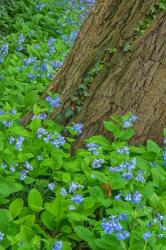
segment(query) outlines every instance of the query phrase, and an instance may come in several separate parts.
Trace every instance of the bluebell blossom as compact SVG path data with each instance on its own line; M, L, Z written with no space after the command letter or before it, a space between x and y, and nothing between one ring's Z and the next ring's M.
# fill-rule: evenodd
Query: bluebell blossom
M102 165L104 162L104 160L102 159L94 159L91 165L93 166L91 167L97 169L102 167Z
M56 48L54 47L56 46L51 46L49 49L49 53L51 54L55 53Z
M144 183L145 181L145 179L142 173L142 170L139 170L138 173L137 177L135 179L140 182Z
M119 220L127 220L128 218L128 214L119 214L118 216Z
M38 138L42 138L43 135L47 135L49 133L43 128L39 128L37 131L37 136Z
M63 62L61 61L52 61L51 64L54 69L59 68L62 66Z
M42 155L38 155L37 158L37 160L42 161L44 159Z
M60 191L60 195L64 197L67 195L67 191L63 186Z
M15 169L12 165L10 168L10 172L13 172L11 173L15 172Z
M39 70L39 66L36 65L33 67L34 71L38 71Z
M87 145L88 151L89 151L94 155L98 155L99 154L99 150L101 149L100 145L93 143L88 143Z
M46 63L42 63L41 68L41 70L46 71L47 69L47 64Z
M64 137L60 135L56 138L56 139L52 141L52 145L56 147L57 148L61 147L62 146L66 143L66 141L65 137Z
M17 47L17 51L22 51L24 48L20 45L18 46Z
M133 204L137 204L141 201L142 195L137 191L136 190L132 197L132 202Z
M56 40L56 39L52 37L52 39L51 37L48 41L48 46L51 47L52 45Z
M29 171L33 170L33 168L27 160L24 164L25 168Z
M160 229L165 232L166 232L166 227L161 225L160 224Z
M37 58L35 57L31 57L23 59L24 64L27 66L37 62Z
M122 127L125 128L129 128L133 125L133 121L134 123L137 119L137 116L135 115L131 115L131 116L128 120L124 120L123 123Z
M12 109L11 111L10 109L10 114L13 115L17 113L17 110L16 109Z
M19 179L20 181L24 181L28 173L28 170L22 170L20 173Z
M72 128L76 133L77 131L78 136L79 135L82 133L83 128L83 124L79 123L74 123L72 127Z
M161 233L156 236L159 238L163 238L164 236L164 234L161 234Z
M54 78L54 74L52 73L48 73L47 76L47 78L51 80L52 79Z
M71 201L76 202L74 203L81 204L83 202L84 198L81 196L83 195L77 194L75 196L74 194L71 198Z
M143 236L143 238L146 242L151 236L151 233L149 232L145 232Z
M22 34L19 34L18 44L20 45L25 41L25 37L24 34L20 33Z
M163 217L160 213L157 213L157 218L161 221L165 220L164 219L164 215Z
M13 137L9 137L9 144L13 144L14 143L16 139Z
M8 128L12 126L13 125L13 121L5 120L7 121L2 121L3 125Z
M123 232L118 232L117 235L117 239L120 240L124 240L128 238L129 238L130 234L128 231L121 231Z
M77 208L75 206L71 204L70 206L69 204L69 210L72 211L73 211Z
M16 143L16 148L18 151L22 151L22 146L24 139L25 138L21 136L17 138Z
M53 98L49 96L45 99L48 101L50 105L50 106L58 108L60 105L60 97Z
M125 196L125 201L132 201L132 195L130 193Z
M8 44L6 44L2 45L2 47L0 49L2 53L3 56L6 56L8 53L8 48L9 48Z
M35 78L35 74L33 73L29 73L28 76L29 79L32 80Z
M36 44L32 47L35 49L40 49L40 45L38 44Z
M72 182L69 187L69 193L73 193L75 191L79 189L83 189L85 187L77 183L73 182Z
M55 183L49 183L48 185L48 189L52 191L55 189Z
M122 196L121 194L118 194L114 196L114 199L117 200L121 200Z
M7 168L7 164L3 162L1 166L2 169L6 169Z
M35 7L36 10L38 11L42 11L45 6L45 3L38 3Z
M129 154L129 148L125 146L125 147L118 149L118 153L121 154L126 153L124 154Z
M126 172L122 174L122 177L125 179L130 180L134 177L133 176L132 172Z
M4 233L0 231L0 240L1 242L4 238Z

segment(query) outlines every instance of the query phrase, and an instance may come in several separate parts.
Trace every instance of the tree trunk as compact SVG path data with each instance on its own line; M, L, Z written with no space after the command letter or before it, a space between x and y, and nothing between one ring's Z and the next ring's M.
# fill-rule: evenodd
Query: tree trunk
M59 92L62 100L61 108L52 115L53 119L60 112L62 115L61 120L68 122L76 121L84 123L84 132L80 141L86 137L96 134L102 134L109 136L103 127L103 120L109 120L113 114L123 114L131 112L139 116L139 120L136 126L136 131L135 142L142 143L148 138L161 143L163 129L166 124L166 20L166 14L158 0L97 0L89 16L82 27L72 49L60 71L54 81L49 87L48 91Z

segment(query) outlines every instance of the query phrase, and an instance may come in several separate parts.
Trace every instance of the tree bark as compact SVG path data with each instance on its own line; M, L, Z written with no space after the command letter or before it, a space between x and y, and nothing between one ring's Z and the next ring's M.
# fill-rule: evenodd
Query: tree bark
M139 116L139 120L136 126L136 131L135 142L140 143L144 143L147 138L161 143L163 129L166 124L166 21L166 13L159 8L159 1L151 0L97 0L90 14L81 29L72 49L60 71L48 90L54 92L59 92L62 100L62 104L59 110L54 112L52 119L60 112L63 115L62 120L68 123L74 121L84 123L84 133L80 139L80 143L86 137L96 134L103 134L109 137L103 126L103 120L109 120L113 114L123 114L131 112ZM90 81L87 85L89 96L81 96L80 91L80 86L86 84L87 77ZM73 109L73 115L65 119L65 111ZM94 74L90 71L99 63L100 65L99 70ZM154 6L156 18L154 20L150 10L151 6ZM80 103L81 111L78 111L78 105L73 99L73 95ZM141 26L140 20L145 25ZM116 47L116 51L112 49ZM146 19L148 23L146 26ZM45 98L46 92L43 96Z

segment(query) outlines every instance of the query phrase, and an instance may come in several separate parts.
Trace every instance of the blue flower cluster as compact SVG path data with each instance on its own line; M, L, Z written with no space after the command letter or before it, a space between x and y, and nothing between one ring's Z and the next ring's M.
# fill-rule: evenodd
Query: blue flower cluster
M66 143L66 141L65 137L62 136L56 132L52 133L47 133L49 132L45 129L41 127L41 129L40 127L37 131L37 137L44 140L46 143L50 143L56 148L60 148L62 146Z
M91 166L92 164L92 168L96 169L101 168L103 163L104 163L104 159L95 159L93 160Z
M4 233L0 231L0 240L1 242L4 238Z
M99 150L101 149L100 145L93 143L89 143L86 145L88 150L89 151L94 155L98 155L99 154Z
M20 136L18 138L10 137L9 140L9 144L11 144L15 143L15 146L18 151L22 151L22 148L23 144L22 146L24 139L24 137Z
M82 203L84 199L82 195L78 194L76 194L71 197L71 201L76 202L74 203L81 204Z
M120 154L129 154L130 152L129 153L129 148L125 146L122 148L118 149L118 151L116 151Z
M47 97L46 98L46 99L49 103L51 107L58 108L60 105L60 97L53 98L49 96Z
M33 169L33 168L27 160L24 164L25 169L21 170L19 178L20 181L24 181L27 176L27 175L29 172L30 171L34 170Z
M115 234L118 240L124 240L128 238L129 238L130 234L129 232L124 229L120 223L120 221L129 219L127 214L119 214L121 215L116 215L112 216L114 215L111 216L107 219L103 218L102 223L102 227L105 233L108 234Z
M47 115L44 111L43 113L42 113L38 115L33 115L32 120L36 119L40 119L43 120L47 119L48 116Z
M49 183L48 185L48 189L52 191L55 189L55 183Z
M83 124L79 123L74 123L72 127L72 129L78 134L76 135L80 135L82 132L83 128Z
M77 183L73 182L72 182L69 187L69 193L73 193L75 191L79 189L83 189L85 187Z
M122 127L125 128L129 128L133 125L133 121L134 122L138 119L136 115L131 115L129 119L128 120L124 120L123 123Z
M52 250L61 250L63 246L63 242L61 241L57 242L55 242L54 246L50 249Z
M122 195L121 193L117 194L114 198L116 199L114 200L118 200L125 199L123 200L128 201L132 203L133 204L137 204L141 202L142 194L137 191L136 190L133 194L129 193L126 195Z

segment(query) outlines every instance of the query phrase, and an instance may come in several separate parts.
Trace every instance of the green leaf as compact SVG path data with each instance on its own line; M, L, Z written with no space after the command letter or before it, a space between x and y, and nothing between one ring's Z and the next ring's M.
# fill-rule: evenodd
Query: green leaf
M83 240L88 243L89 247L94 250L95 249L96 249L94 241L94 236L92 232L87 228L81 226L77 226L73 228L75 229L74 230L79 237Z
M153 152L157 154L160 154L161 153L161 149L156 143L151 140L148 140L147 143L147 149L149 152Z
M34 188L35 189L31 189L30 193L29 191L28 200L28 204L32 211L38 212L42 210L43 209L42 207L43 201L41 193L36 189Z
M23 203L24 203L22 199L16 199L10 204L9 209L9 210L13 219L17 217L20 213L23 207Z

